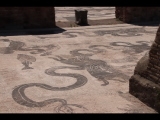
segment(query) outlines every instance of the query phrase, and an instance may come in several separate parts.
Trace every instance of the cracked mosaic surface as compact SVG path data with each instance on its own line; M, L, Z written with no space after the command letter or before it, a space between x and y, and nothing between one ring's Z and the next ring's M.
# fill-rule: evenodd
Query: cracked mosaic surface
M120 25L111 25L93 26L73 28L66 28L66 31L57 34L39 35L2 36L0 38L0 96L0 112L13 113L156 113L154 110L148 107L133 96L128 93L128 89L129 79L132 74L137 62L149 49L155 36L158 26L151 27L147 26L137 26L126 24Z

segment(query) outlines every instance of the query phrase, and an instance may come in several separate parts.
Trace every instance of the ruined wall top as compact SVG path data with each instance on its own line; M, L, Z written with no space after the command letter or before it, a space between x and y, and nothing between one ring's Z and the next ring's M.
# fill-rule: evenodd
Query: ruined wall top
M55 12L54 7L0 7L0 28L2 29L6 29L7 27L14 26L22 26L24 28L37 28L54 27L55 25Z

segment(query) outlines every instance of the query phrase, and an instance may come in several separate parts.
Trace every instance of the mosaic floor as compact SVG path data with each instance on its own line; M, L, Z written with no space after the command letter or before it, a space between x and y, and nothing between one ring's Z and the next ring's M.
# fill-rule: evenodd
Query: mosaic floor
M3 113L156 113L153 109L147 106L130 94L128 93L129 87L129 78L133 75L133 71L137 62L149 49L155 37L158 26L136 26L128 24L119 24L117 25L109 25L93 26L69 28L65 28L65 32L60 32L56 34L32 35L21 35L13 36L1 35L0 38L0 102L0 112ZM112 6L109 10L113 11Z
M55 7L56 22L61 21L61 22L70 21L75 21L75 10L80 9L84 9L88 10L87 16L88 20L94 20L109 19L115 18L115 7Z

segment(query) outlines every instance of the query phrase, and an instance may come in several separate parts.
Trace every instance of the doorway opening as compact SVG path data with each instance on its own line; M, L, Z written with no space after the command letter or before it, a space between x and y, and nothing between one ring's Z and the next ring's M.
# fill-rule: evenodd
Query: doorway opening
M79 25L75 24L75 10L79 9L83 9L88 11L87 15L88 25L105 25L118 24L123 23L123 22L116 19L115 14L115 7L54 7L55 9L55 18L56 26L63 27L76 27Z

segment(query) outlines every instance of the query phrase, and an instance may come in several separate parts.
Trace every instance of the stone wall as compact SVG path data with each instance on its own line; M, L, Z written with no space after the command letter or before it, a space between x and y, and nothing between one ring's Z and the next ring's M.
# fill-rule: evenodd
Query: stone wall
M55 26L55 12L54 7L0 7L0 28L2 29L21 26L21 27L26 28L50 28Z
M115 10L115 17L122 21L123 21L123 13L124 7L116 7Z
M145 22L152 21L156 21L160 20L160 7L116 7L115 13L116 17L117 18L122 21L125 22L129 23L136 22Z
M54 7L0 7L0 29L20 27L25 28L51 28L55 26L55 11ZM115 14L118 19L124 22L130 23L132 22L136 22L155 21L160 20L160 7L116 7Z
M138 98L149 106L153 108L159 112L160 114L160 27L159 25L155 39L155 40L152 45L148 53L140 59L135 68L134 75L130 78L129 83L129 91L130 93Z

